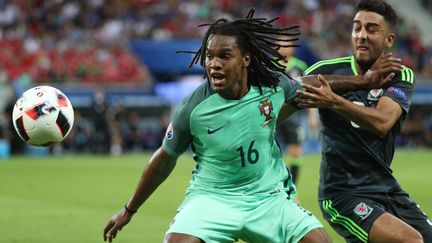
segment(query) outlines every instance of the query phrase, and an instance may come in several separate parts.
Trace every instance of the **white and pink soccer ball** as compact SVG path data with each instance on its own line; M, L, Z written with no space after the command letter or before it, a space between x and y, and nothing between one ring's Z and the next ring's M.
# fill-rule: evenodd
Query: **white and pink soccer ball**
M14 126L19 136L27 143L36 146L49 146L63 141L72 129L74 120L74 112L70 100L59 90L50 86L38 86L25 91L22 95L16 102L13 111L12 117Z

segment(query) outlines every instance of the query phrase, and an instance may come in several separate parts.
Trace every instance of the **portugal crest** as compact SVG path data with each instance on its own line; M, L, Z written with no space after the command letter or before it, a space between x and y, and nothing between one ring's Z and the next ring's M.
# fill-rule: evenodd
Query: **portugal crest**
M266 119L265 120L262 124L262 126L265 126L269 124L273 119L274 118L273 115L272 110L273 112L273 105L271 101L268 101L268 99L264 99L266 100L261 101L259 107L260 113L262 117L264 115Z

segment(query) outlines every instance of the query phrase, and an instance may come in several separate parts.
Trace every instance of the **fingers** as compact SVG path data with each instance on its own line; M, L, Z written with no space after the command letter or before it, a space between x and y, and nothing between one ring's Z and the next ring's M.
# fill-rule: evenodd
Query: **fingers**
M106 238L108 239L108 242L112 242L112 241L116 236L118 231L118 227L116 223L106 234L105 237Z
M302 87L309 91L316 93L318 93L319 89L322 87L328 87L329 85L328 83L323 76L319 74L317 79L318 79L319 83L320 81L320 85L319 87L315 87L319 84L312 85L304 83L301 84Z
M394 54L391 52L387 53L382 53L381 56L382 57L386 58L384 57L390 57Z
M107 235L110 230L114 225L114 222L111 220L110 220L105 227L103 233L103 237L104 241L107 241Z
M297 102L297 106L300 108L321 108L322 106L322 104L318 101L313 100L304 98L297 98L295 101Z
M379 68L384 68L390 66L398 67L401 68L403 67L402 62L402 60L398 58L390 58L390 59L383 61L381 61L379 66L381 67Z
M302 82L301 87L305 88L305 89L310 91L312 92L316 92L316 88L315 86L303 83Z
M116 236L119 229L119 225L113 221L111 220L110 220L107 225L104 229L104 236L103 234L104 241L112 242L112 241Z
M318 75L318 79L323 87L325 87L329 86L328 82L326 81L324 77L320 74Z
M296 92L304 97L308 98L309 99L318 99L319 97L318 95L308 92L300 90L296 90ZM300 97L299 99L301 99Z
M402 64L402 59L393 57L391 57L387 60L390 62L395 63Z
M386 71L388 72L393 71L398 72L402 71L403 67L404 66L400 63L394 62L388 62L390 63L386 63L379 68L381 70L378 70L383 72Z
M395 75L395 73L391 72L393 73L391 73L388 75L386 77L381 83L380 86L382 86L391 81Z
M387 53L380 54L382 55L377 59L379 60L388 59L389 58L393 58L393 53L391 52Z
M297 106L300 108L310 108L312 107L314 102L312 100L304 98L298 98L294 100L297 102Z
M393 67L393 70L391 71L401 71L402 69L402 60L399 58L393 57L393 55L392 53L388 53L386 54L382 54L377 60L374 64L371 69L376 70L380 70L380 69L389 67Z

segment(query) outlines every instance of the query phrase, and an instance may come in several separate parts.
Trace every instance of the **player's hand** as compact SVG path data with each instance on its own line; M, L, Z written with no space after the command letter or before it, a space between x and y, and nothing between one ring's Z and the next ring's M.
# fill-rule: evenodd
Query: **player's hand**
M295 100L297 103L298 107L303 108L327 108L331 106L335 100L336 94L332 91L330 86L327 82L322 75L318 75L318 79L322 85L320 87L316 87L303 83L302 85L307 91L297 90L297 91L301 96Z
M112 217L108 222L104 229L103 235L104 241L113 242L111 241L115 238L117 234L123 227L124 226L129 223L133 215L133 214L129 213L124 209L123 209L119 211L119 212L112 216Z
M393 53L386 53L388 54L383 54L379 57L368 71L364 75L368 88L379 88L387 83L392 80L396 72L401 72L403 68L401 59L393 57Z

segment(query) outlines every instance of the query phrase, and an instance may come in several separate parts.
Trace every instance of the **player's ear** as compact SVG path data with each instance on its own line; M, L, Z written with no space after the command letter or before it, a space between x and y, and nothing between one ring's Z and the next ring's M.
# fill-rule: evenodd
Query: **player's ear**
M387 48L391 48L393 46L395 39L395 34L393 33L389 33L387 36L385 43L386 47Z
M242 59L242 67L248 67L251 61L251 57L249 52L245 54Z

